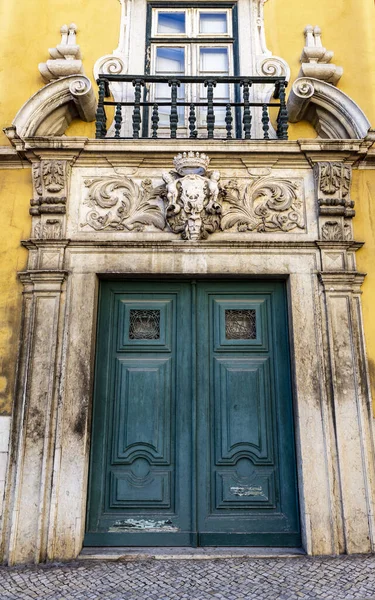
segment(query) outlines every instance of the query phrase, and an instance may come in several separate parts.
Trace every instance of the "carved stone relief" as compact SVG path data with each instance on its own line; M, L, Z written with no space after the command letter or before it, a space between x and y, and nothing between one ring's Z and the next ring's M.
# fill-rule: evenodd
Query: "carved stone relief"
M237 233L253 232L260 233L305 233L306 229L304 187L302 178L285 178L270 176L255 176L250 180L229 179L221 181L220 171L208 171L210 159L206 154L191 151L177 155L174 160L174 169L162 174L163 185L156 184L149 178L136 182L131 176L119 175L96 177L83 180L88 192L81 208L80 229L85 230L92 229L96 231L149 232L161 231L179 234L182 239L194 241L207 238L212 233L222 231Z
M59 79L66 76L77 74L83 74L83 64L81 58L80 47L76 43L76 38L77 26L73 23L68 26L64 25L60 28L61 38L61 42L54 48L49 48L49 53L51 58L45 62L38 65L39 70L43 78L46 83Z
M61 220L57 219L48 219L43 223L40 221L35 225L34 230L34 237L44 239L57 239L61 237L62 229L62 224Z
M316 189L320 215L341 215L347 217L353 217L356 212L353 210L354 204L350 197L352 177L352 170L351 166L344 163L334 162L319 162L314 165L314 174L316 181Z
M67 186L70 169L67 161L47 161L43 160L39 163L34 163L32 170L34 189L34 197L30 202L31 206L30 210L30 214L34 216L46 213L65 214L66 210L66 203L68 190Z
M314 165L315 186L317 205L318 203L321 239L327 241L347 241L352 239L352 230L351 219L355 216L354 203L350 197L352 178L352 170L351 166L344 163L334 162L319 162Z
M323 48L321 37L321 29L317 26L313 27L309 24L305 29L305 45L301 57L301 69L298 77L310 77L328 82L336 86L343 74L343 68L335 65L331 63L334 53Z
M352 239L352 231L350 226L347 222L342 223L338 221L326 221L321 228L321 236L322 240L327 241L348 241Z
M132 231L137 232L142 231L148 226L161 230L165 228L165 220L163 204L161 197L162 189L154 188L150 179L144 179L139 186L130 177L118 176L100 178L100 177L85 180L85 185L89 190L89 194L84 202L90 209L80 227L88 226L98 231L103 230Z
M190 152L181 154L175 157L174 162L176 170L162 175L166 185L166 220L171 230L175 233L181 233L182 239L191 240L205 239L220 227L221 207L218 199L220 174L218 171L213 171L209 177L205 175L210 159L204 154Z
M304 211L303 188L301 179L288 180L269 177L261 177L246 185L239 185L236 180L232 180L225 184L222 191L223 203L223 214L221 224L221 230L227 230L235 227L238 231L275 232L280 231L289 232L295 230L305 231L306 227Z
M30 201L31 208L29 212L34 217L33 222L33 234L35 238L56 239L62 237L63 229L63 218L47 218L46 215L50 216L55 215L65 215L68 191L68 184L70 173L70 164L66 161L50 160L43 160L32 165L32 171L34 196Z

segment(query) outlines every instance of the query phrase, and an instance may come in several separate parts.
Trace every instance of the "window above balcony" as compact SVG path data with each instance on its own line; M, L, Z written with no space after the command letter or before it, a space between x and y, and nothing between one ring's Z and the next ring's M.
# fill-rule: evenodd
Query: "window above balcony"
M124 1L122 5L130 7L124 11L119 46L112 57L103 57L96 75L109 75L100 94L103 102L105 89L111 92L115 114L113 122L103 126L105 104L101 104L99 112L98 136L123 138L139 137L222 138L251 139L286 138L285 123L281 129L277 115L283 103L283 91L289 75L288 67L281 59L272 56L266 47L263 25L263 0L178 0L174 2L161 0L139 0L131 5Z

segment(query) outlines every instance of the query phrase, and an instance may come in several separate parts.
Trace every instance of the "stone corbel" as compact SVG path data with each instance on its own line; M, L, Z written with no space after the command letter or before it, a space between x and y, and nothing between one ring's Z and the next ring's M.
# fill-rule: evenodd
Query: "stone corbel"
M306 42L301 57L301 68L299 77L307 77L322 80L332 84L337 85L343 74L343 68L330 63L334 55L333 51L328 51L323 47L321 37L321 29L317 26L313 28L310 24L305 29L305 38Z
M30 202L31 206L30 213L33 218L32 230L33 232L32 237L40 239L59 239L63 237L65 222L66 206L69 189L69 184L71 169L69 161L65 160L43 160L36 162L32 164L33 189L33 197Z
M352 168L351 166L341 162L317 162L314 166L315 190L316 200L319 213L319 221L320 239L324 241L349 241L353 239L352 225L351 221L355 215L354 206L354 202L351 198Z
M94 79L98 79L99 74L107 74L116 75L128 73L130 44L129 32L129 25L133 8L134 0L119 0L121 7L121 16L119 32L119 40L117 48L113 50L113 54L108 54L101 57L97 60L94 66ZM126 101L126 85L121 82L110 82L109 86L111 94L116 102Z

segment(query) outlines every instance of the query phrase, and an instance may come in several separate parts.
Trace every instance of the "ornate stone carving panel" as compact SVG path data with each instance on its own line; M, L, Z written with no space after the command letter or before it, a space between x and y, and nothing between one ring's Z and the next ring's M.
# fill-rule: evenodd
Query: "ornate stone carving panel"
M81 178L80 183L80 197L78 230L87 233L103 232L107 234L120 233L150 235L161 235L164 239L166 235L176 234L185 240L195 241L206 239L215 232L217 237L225 233L236 235L239 239L248 234L307 234L307 221L304 177L275 175L270 169L252 169L250 178L247 170L242 172L240 177L223 177L217 169L209 170L210 159L206 154L192 151L178 154L174 160L174 170L163 172L151 171L149 177L139 177L139 170L134 176L117 174Z
M352 239L352 225L351 221L355 214L354 205L350 195L352 179L352 170L351 166L340 162L319 162L314 165L315 190L319 213L320 236L323 241L348 241Z
M65 221L66 207L69 190L69 181L71 170L69 162L65 160L44 160L32 164L33 187L34 193L33 197L30 201L30 213L33 218L33 237L43 239L57 239L62 237Z
M288 180L269 177L261 177L253 180L249 183L242 184L235 180L231 180L224 184L222 191L223 205L223 213L221 224L221 230L236 230L240 232L252 231L260 232L306 232L306 226L303 181L297 178Z
M147 178L142 180L139 184L129 177L123 176L113 176L111 177L98 177L85 180L84 185L89 190L83 204L89 208L85 212L80 228L90 228L95 230L122 231L133 231L138 232L146 229L163 230L166 224L163 203L161 196L163 188L154 188L151 179Z

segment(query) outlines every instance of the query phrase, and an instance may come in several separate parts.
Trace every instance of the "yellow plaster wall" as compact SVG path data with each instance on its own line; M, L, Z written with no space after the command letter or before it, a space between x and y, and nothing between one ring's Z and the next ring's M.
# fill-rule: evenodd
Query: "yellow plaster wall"
M20 240L27 238L30 234L29 202L31 194L31 171L27 169L7 170L0 170L1 233L0 240L0 415L10 414L13 394L20 332L21 310L21 297L22 287L17 279L17 272L24 269L26 265L27 253L20 245Z
M337 87L357 102L368 118L373 127L375 127L375 71L374 67L375 53L374 33L375 15L375 7L374 0L268 0L264 6L265 14L267 44L272 53L285 59L291 68L291 83L298 75L300 64L299 60L304 43L303 31L306 25L319 25L322 30L323 45L329 50L334 51L333 63L344 68L344 74ZM290 139L309 137L317 137L313 129L307 124L290 124L289 135Z
M85 72L93 80L92 73L93 65L99 57L112 52L118 46L118 41L121 7L118 0L19 0L7 1L3 0L0 4L0 54L2 63L0 70L0 129L11 124L18 109L44 84L38 70L38 64L49 59L48 49L56 46L62 40L59 33L61 25L73 22L78 26L77 42L81 47ZM93 135L94 124L80 123L73 126L73 135ZM7 139L1 131L0 136L0 145L7 145Z
M364 324L370 375L370 380L374 405L375 409L375 325L374 310L375 288L375 171L365 170L354 171L353 178L353 183L352 196L355 201L356 216L354 220L354 229L355 239L359 241L365 241L365 245L357 254L357 262L358 270L367 274L363 288L363 293L362 300Z

